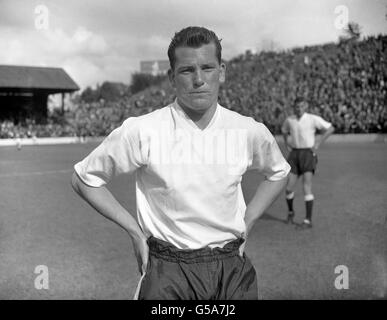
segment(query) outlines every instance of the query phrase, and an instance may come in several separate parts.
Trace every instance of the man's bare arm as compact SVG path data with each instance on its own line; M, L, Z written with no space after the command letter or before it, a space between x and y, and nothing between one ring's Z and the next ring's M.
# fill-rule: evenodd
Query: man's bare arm
M275 200L286 186L287 180L285 177L284 179L277 181L273 181L265 180L259 185L257 190L253 198L247 206L245 214L246 233L243 238L247 239L248 235L254 224L265 211ZM245 247L246 241L240 248L240 253L242 256Z
M320 139L317 141L316 142L313 148L314 151L317 151L320 146L334 131L334 127L332 126L331 126L326 130L325 130Z
M288 142L289 134L287 126L287 120L285 120L284 124L282 126L281 131L283 138L285 146L285 148L287 151L291 151L292 148L290 146Z
M247 206L245 216L246 229L247 235L251 229L256 221L265 211L276 199L285 187L287 182L286 178L276 181L265 180L259 185L257 190L254 196Z
M141 273L145 272L146 265L148 261L148 248L146 238L137 222L133 217L116 199L106 187L102 186L97 188L86 185L78 176L74 171L71 183L74 190L77 193L98 212L108 219L114 222L120 226L126 231L127 231L132 239L135 252L139 267Z
M285 146L286 151L289 151L287 152L291 151L292 148L290 146L288 142L288 137L289 139L288 133L284 133L284 131L282 134Z

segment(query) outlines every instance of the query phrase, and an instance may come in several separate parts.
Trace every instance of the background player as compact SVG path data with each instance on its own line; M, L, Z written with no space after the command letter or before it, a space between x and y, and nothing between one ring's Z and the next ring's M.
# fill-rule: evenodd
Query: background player
M317 156L316 152L320 146L334 131L332 124L326 121L319 116L311 114L306 112L308 105L307 100L301 97L295 99L293 106L294 114L288 117L284 122L282 126L282 131L286 148L290 151L287 159L292 168L288 178L288 182L286 188L286 198L288 209L287 223L293 223L295 213L293 208L294 190L298 178L302 175L304 197L306 209L306 217L300 226L302 229L312 227L312 215L314 196L312 190L312 177L315 172L317 163ZM323 133L319 140L315 139L317 129Z
M15 137L16 141L16 146L18 151L20 151L22 147L22 145L21 138L19 133L16 133Z

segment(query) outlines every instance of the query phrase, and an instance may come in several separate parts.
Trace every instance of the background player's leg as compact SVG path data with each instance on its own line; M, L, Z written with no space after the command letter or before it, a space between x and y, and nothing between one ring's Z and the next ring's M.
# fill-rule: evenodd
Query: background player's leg
M313 208L313 202L314 198L312 190L312 183L313 173L311 172L305 172L303 175L303 187L304 195L306 210L306 218L304 221L304 223L310 224L311 227L312 212Z
M294 195L294 189L298 179L298 176L295 174L290 172L288 178L288 180L286 188L286 200L288 208L288 212L287 223L293 223L294 215L293 203Z

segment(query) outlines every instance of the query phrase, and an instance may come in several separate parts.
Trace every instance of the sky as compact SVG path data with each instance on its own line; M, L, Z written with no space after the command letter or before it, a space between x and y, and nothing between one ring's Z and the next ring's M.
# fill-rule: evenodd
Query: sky
M300 46L336 42L342 33L346 21L356 21L362 28L362 35L387 34L387 0L194 0L111 0L107 1L97 0L0 0L0 64L60 67L65 69L74 80L83 88L107 81L130 83L131 74L140 70L140 61L149 60L167 60L167 48L174 33L189 25L204 26L214 31L222 40L223 58L227 60L249 50L257 52L263 49L287 49Z

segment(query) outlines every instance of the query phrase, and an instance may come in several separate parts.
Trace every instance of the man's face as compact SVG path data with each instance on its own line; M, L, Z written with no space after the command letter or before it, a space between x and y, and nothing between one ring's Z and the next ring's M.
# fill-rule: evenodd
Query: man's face
M174 70L170 70L169 77L172 85L176 90L178 103L183 107L199 113L203 113L218 102L218 94L220 83L224 82L225 78L225 66L223 63L219 64L216 55L216 47L214 43L209 43L198 48L184 47L180 47L176 48L175 53L176 60Z
M297 117L301 117L306 110L308 106L307 102L303 101L296 103L294 107L294 112Z

